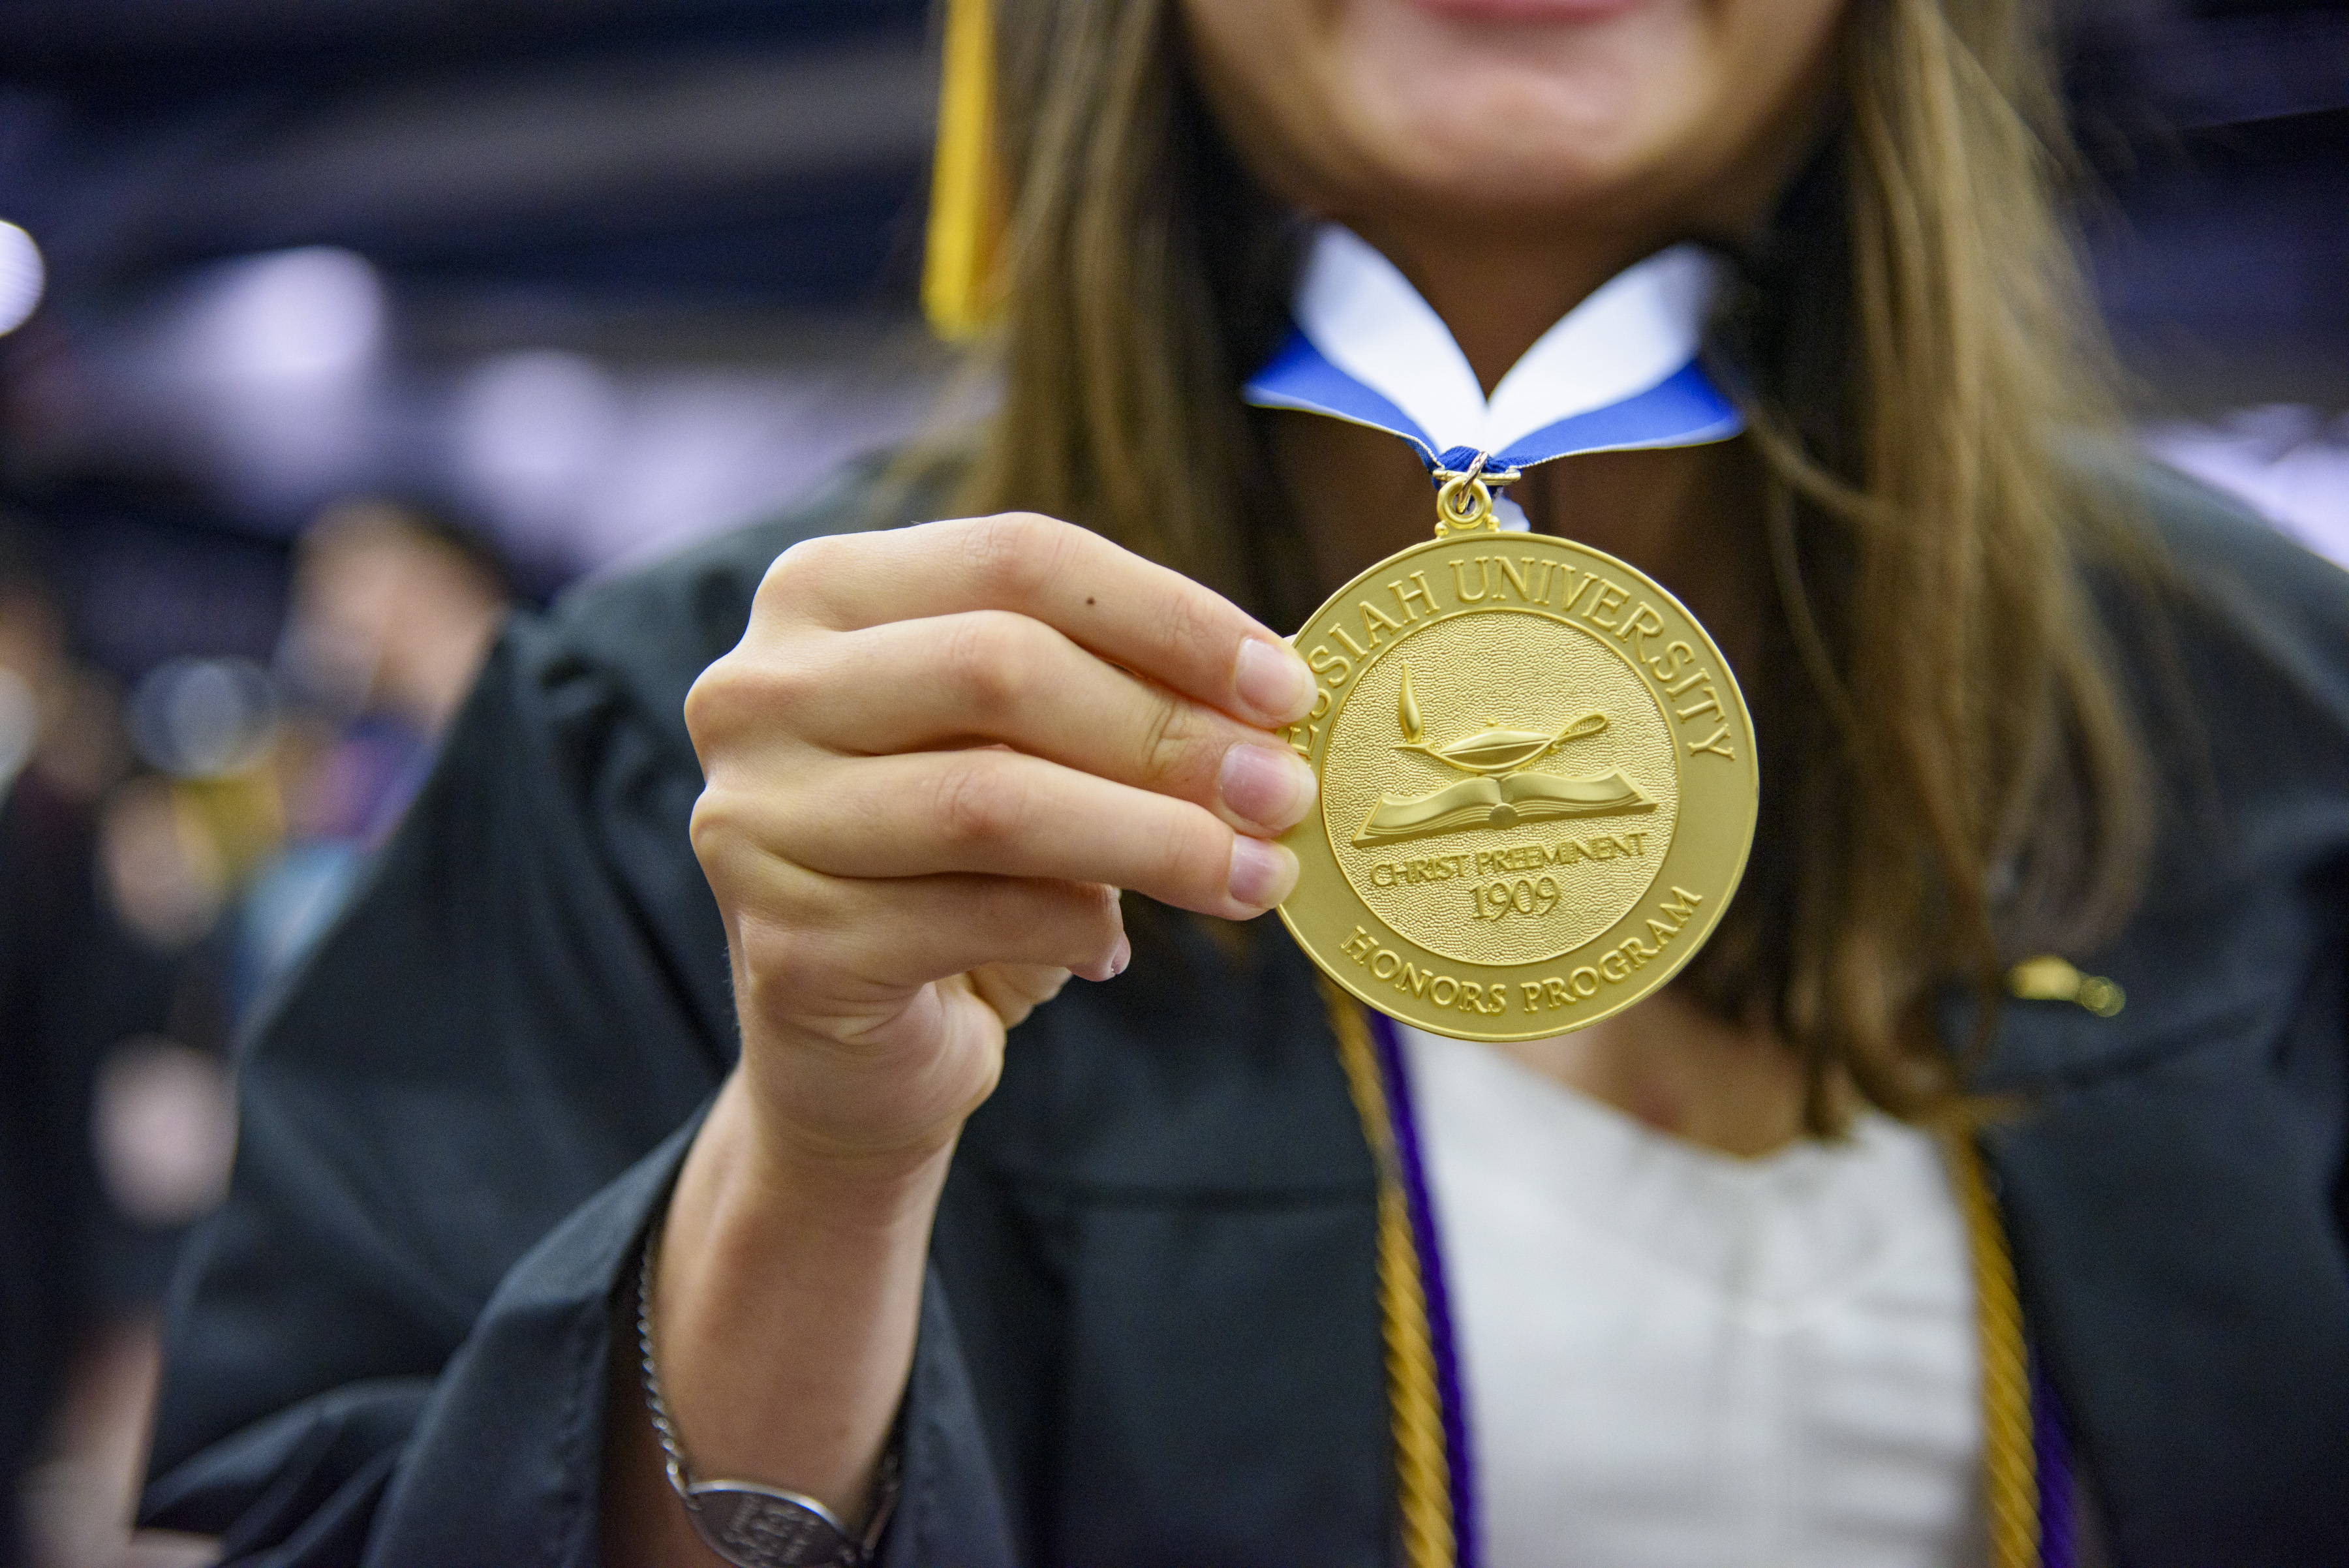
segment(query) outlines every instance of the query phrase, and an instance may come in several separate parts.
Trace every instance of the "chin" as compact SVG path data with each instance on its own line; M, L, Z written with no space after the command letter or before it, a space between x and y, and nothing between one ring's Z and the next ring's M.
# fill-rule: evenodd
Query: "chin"
M1267 186L1309 209L1371 220L1451 214L1485 223L1537 217L1544 222L1648 223L1659 211L1701 199L1798 94L1825 92L1822 62L1846 0L1182 0L1215 98Z
M1340 68L1360 135L1378 146L1375 158L1421 188L1443 191L1454 200L1568 200L1635 179L1685 131L1692 109L1712 99L1714 76L1702 31L1684 6L1663 0L1361 0L1340 47L1348 58Z
M1565 193L1633 177L1650 160L1653 144L1662 139L1649 105L1630 93L1587 94L1560 91L1553 82L1495 81L1479 95L1483 112L1463 114L1454 104L1387 100L1375 110L1391 167L1410 171L1413 183L1433 183L1463 195L1475 191Z

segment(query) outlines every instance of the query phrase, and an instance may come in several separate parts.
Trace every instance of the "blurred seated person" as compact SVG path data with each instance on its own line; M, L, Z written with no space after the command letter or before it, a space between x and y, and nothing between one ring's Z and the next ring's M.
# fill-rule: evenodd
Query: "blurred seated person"
M423 736L443 732L476 676L507 607L510 593L504 566L479 535L416 504L391 500L359 497L323 508L298 543L285 656L290 674L317 694L354 711L394 714Z
M2349 579L2126 452L2050 189L2061 129L2035 13L1989 0L1006 0L957 4L948 131L994 84L1002 122L939 166L943 191L1000 158L999 404L960 457L855 472L808 510L512 624L377 876L255 1043L234 1191L187 1276L147 1506L269 1563L1532 1564L2202 1564L2349 1561L2349 1293L2342 1189L2349 1067ZM1380 1122L1346 1073L1368 1021L1267 920L1299 869L1277 836L1312 810L1315 785L1281 735L1316 701L1315 676L1278 636L1340 583L1430 532L1429 465L1381 427L1243 400L1295 318L1339 376L1411 340L1413 366L1495 391L1549 342L1684 330L1743 428L1548 462L1509 491L1529 526L1598 545L1660 579L1720 640L1763 735L1761 827L1735 904L1675 984L1583 1032L1506 1047L1401 1034ZM1426 1201L1394 1174L1407 1100Z
M394 828L429 770L438 742L470 690L509 607L510 588L503 563L480 535L414 504L356 497L322 509L296 545L293 589L276 664L295 709L281 742L287 845L246 890L242 913L240 994L249 998L299 958L341 905L363 859Z

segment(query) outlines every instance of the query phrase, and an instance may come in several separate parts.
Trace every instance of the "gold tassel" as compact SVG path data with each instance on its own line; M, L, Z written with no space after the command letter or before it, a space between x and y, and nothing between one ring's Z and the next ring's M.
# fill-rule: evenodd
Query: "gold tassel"
M995 315L995 266L1006 207L1002 169L996 146L996 76L991 0L948 0L943 41L943 67L922 289L922 306L934 332L947 341L968 340L988 326Z

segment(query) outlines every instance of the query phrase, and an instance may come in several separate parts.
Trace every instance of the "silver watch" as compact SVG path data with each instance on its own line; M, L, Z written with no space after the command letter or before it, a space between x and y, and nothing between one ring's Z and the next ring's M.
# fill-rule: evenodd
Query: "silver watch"
M720 1558L738 1568L870 1568L901 1489L896 1441L885 1451L876 1473L872 1516L861 1536L854 1533L818 1501L803 1495L748 1481L730 1480L697 1480L692 1474L664 1403L655 1357L649 1299L659 1237L657 1227L642 1251L637 1285L638 1346L649 1416L662 1449L667 1479L701 1540Z

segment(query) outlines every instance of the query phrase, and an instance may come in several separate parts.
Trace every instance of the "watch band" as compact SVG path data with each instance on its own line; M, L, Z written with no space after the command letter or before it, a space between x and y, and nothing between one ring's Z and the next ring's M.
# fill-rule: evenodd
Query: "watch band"
M667 1476L699 1538L721 1559L738 1568L870 1568L900 1492L900 1466L895 1436L884 1453L876 1472L872 1516L861 1536L854 1533L819 1501L798 1493L738 1480L697 1480L690 1470L661 1391L655 1352L651 1312L651 1290L660 1236L657 1224L640 1257L636 1292L638 1346L648 1413L662 1450Z

